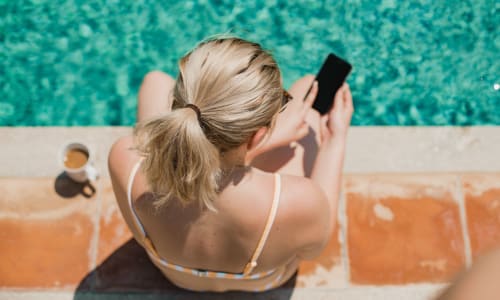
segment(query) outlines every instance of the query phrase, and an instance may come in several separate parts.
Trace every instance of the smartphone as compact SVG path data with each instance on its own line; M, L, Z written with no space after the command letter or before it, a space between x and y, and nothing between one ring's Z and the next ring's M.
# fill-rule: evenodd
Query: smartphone
M318 82L318 93L312 107L317 110L322 115L327 113L333 104L335 94L345 81L352 68L351 64L335 55L331 52L327 57L316 77L316 81ZM312 87L312 85L306 95L308 95Z

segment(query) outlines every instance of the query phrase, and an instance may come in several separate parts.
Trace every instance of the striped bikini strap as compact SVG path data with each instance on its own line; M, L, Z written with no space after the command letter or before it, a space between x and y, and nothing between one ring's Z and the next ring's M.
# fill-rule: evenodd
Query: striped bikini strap
M133 219L136 226L142 234L140 238L142 244L146 249L150 253L156 257L160 258L159 254L158 254L156 249L151 241L138 217L136 212L133 206L132 199L132 188L135 176L139 168L142 161L143 161L144 157L141 157L136 163L133 167L129 177L127 188L127 198L130 209L131 210Z
M269 235L270 231L275 219L280 200L281 184L281 178L279 174L275 172L275 186L272 205L268 217L264 230L250 261L247 264L244 269L243 274L247 275L252 272L257 265L257 261L261 253Z
M142 233L143 237L147 235L144 228L137 215L132 202L132 189L135 176L139 168L141 163L144 158L142 156L135 164L133 167L129 176L127 187L127 200L130 208L134 223L141 233Z

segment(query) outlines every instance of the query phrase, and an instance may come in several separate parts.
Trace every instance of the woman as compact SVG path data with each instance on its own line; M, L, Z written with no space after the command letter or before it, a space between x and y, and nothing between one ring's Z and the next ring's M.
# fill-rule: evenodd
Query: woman
M337 92L333 109L322 118L311 107L317 92L317 83L313 84L307 99L303 100L313 81L313 76L303 77L290 88L291 97L283 90L280 71L274 59L257 44L236 38L217 38L203 42L180 60L178 77L176 81L160 71L147 74L139 91L137 122L133 136L120 138L112 147L109 157L109 169L115 194L122 213L135 238L147 251L152 261L170 281L182 288L200 291L221 291L232 290L259 291L274 288L287 281L296 271L299 261L316 257L327 243L335 226L337 205L347 131L353 111L351 94L346 84Z

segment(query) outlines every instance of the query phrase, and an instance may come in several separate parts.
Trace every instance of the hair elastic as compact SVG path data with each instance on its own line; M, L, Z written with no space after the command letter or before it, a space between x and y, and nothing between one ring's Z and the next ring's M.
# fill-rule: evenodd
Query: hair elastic
M196 105L192 104L188 104L183 107L185 108L190 108L196 112L198 120L199 121L201 122L201 112L200 110Z

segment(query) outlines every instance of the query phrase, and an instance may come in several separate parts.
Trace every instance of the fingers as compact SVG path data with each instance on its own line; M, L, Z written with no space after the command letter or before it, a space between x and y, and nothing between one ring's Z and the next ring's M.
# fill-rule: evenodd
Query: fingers
M353 109L353 104L352 95L348 84L346 83L345 82L344 94L345 104L346 108L352 111Z
M334 98L334 104L333 106L334 110L341 109L343 109L345 105L344 100L344 91L346 84L344 83L337 91Z
M312 86L311 87L310 91L307 96L303 103L302 111L301 116L304 120L311 109L315 99L317 95L318 89L318 82L316 81L314 81Z
M309 124L305 123L297 130L297 140L299 140L305 137L309 132Z
M328 129L328 125L329 119L328 115L323 115L325 116L322 116L320 120L320 124L321 128L326 129Z
M311 89L309 93L304 101L305 107L306 109L312 107L312 106L317 95L318 89L318 82L315 80L312 85Z
M330 135L330 132L328 126L328 122L329 120L328 115L325 115L321 117L320 122L320 138L321 142L322 142L327 139Z

